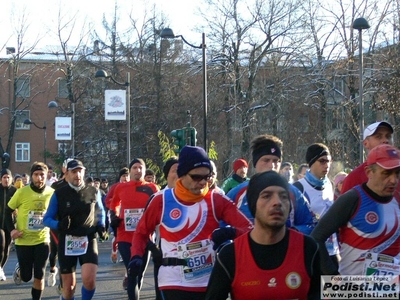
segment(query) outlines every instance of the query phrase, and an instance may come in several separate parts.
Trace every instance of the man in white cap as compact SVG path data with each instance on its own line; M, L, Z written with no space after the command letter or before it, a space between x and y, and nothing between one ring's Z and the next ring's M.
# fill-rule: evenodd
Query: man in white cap
M381 144L388 144L392 145L393 141L392 136L394 131L392 126L387 122L382 121L380 122L376 122L366 127L363 134L363 145L366 150L367 154L375 147ZM350 172L344 181L342 187L341 194L343 194L349 190L357 185L367 182L368 179L366 175L364 170L366 166L366 161Z
M365 170L369 181L355 187L345 194L341 195L321 219L311 235L320 245L321 269L323 274L332 275L340 274L347 275L383 275L385 270L399 275L400 267L398 261L400 254L400 208L394 196L400 175L400 151L391 145L383 144L372 149L367 158ZM325 244L326 239L335 232L339 232L341 260L338 269L328 258L328 253ZM378 261L384 261L386 264L379 264Z

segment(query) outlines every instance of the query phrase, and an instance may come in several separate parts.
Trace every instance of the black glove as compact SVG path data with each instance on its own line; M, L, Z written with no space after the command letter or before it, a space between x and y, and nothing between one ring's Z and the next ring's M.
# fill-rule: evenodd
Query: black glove
M63 231L65 231L69 229L71 224L71 219L69 215L66 216L58 222L58 230Z
M119 227L120 223L121 223L122 219L119 218L114 211L110 211L110 226L115 228Z
M216 250L221 245L225 242L234 239L236 235L236 230L234 227L228 226L227 227L219 228L215 229L212 233L211 238L214 243L213 249Z
M137 255L136 255L132 257L128 265L128 275L135 277L139 275L143 261L141 256Z
M162 253L158 246L150 240L147 245L147 249L152 253L153 262L158 265L161 265L162 263Z
M104 226L97 226L97 232L98 236L101 241L107 241L109 237Z

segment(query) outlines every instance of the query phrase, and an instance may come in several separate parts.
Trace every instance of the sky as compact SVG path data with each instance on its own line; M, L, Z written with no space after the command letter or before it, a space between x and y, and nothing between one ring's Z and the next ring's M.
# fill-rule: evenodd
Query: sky
M33 40L38 36L47 36L40 41L40 47L49 44L57 45L57 40L53 37L51 39L49 34L45 34L49 28L54 28L54 24L57 24L58 14L60 4L63 8L63 11L72 15L77 13L79 17L93 23L97 28L101 28L101 21L104 13L109 20L112 20L115 2L112 0L9 0L7 1L2 1L2 7L0 13L0 51L3 46L11 47L15 47L16 39L14 38L9 39L13 32L12 24L21 24L19 16L25 11L26 19L25 23L29 28L29 37ZM146 6L149 10L154 3L170 21L170 26L174 31L175 35L182 34L187 40L196 39L201 43L201 33L196 32L192 29L202 20L194 14L196 7L201 4L202 0L117 0L117 3L121 8L118 13L121 20L126 20L130 10L135 17L140 19Z

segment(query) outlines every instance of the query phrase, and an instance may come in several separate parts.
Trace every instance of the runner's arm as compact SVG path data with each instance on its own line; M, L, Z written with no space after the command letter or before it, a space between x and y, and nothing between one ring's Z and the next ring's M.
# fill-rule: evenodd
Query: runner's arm
M231 290L231 287L234 276L235 270L235 258L234 245L235 244L231 243L226 245L221 249L217 255L215 263L209 280L205 300L223 300L227 299Z
M332 275L340 274L330 258L326 247L325 242L332 234L337 232L341 226L345 226L352 217L358 206L359 200L358 194L356 190L352 189L347 193L339 197L319 221L315 229L311 232L311 236L315 239L319 246L321 263L321 270L323 274Z
M131 252L131 257L138 255L142 257L145 252L146 246L149 240L149 236L155 231L156 226L160 224L161 220L161 216L163 208L162 194L159 194L151 200L144 212L137 226L136 230L133 235L132 241Z
M214 205L216 214L218 221L223 220L226 224L230 225L236 229L236 237L237 237L249 231L253 228L253 225L249 219L241 212L240 212L235 203L225 196L220 194L214 193Z
M58 201L57 196L54 192L51 198L49 205L47 210L43 218L43 224L48 227L54 230L57 230L59 221L57 220L58 208Z

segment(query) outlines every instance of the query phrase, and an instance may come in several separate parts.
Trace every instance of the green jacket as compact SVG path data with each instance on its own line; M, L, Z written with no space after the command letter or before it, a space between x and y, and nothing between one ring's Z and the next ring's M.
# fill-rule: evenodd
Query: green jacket
M241 182L239 178L239 176L235 174L225 180L222 185L221 188L225 193L226 194L232 189L243 182L244 182L250 179L246 178L242 178ZM237 180L238 178L239 180L239 181Z

